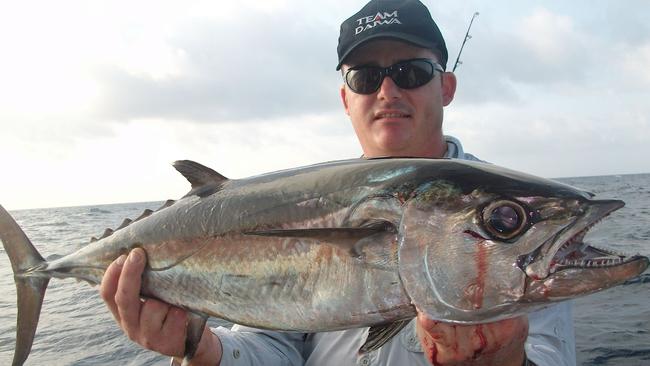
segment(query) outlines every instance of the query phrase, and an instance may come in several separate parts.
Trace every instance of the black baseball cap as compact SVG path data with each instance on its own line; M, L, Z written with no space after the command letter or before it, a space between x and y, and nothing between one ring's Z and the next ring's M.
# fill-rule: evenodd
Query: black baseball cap
M421 47L430 49L437 52L441 58L439 61L442 67L446 69L448 54L444 39L437 25L433 20L427 7L418 0L371 0L359 12L341 23L339 41L337 49L338 55L338 64L336 70L340 69L345 59L350 53L361 45L371 40L383 38L401 40Z

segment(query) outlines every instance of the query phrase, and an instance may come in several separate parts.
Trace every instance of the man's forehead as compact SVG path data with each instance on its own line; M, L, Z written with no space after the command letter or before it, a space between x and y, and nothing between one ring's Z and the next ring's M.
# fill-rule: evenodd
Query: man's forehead
M379 40L373 40L366 43L354 50L345 60L345 65L372 64L378 64L383 66L387 66L396 62L412 58L429 58L438 61L436 54L430 49L419 47L409 43L401 41L388 39L383 39Z

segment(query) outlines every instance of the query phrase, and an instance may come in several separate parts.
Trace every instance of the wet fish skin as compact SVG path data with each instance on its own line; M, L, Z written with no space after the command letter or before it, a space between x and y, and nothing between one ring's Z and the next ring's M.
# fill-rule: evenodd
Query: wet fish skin
M14 365L21 365L29 354L45 289L50 277L75 277L98 285L106 268L114 259L138 246L144 249L149 261L143 277L142 296L157 298L189 310L196 320L189 334L202 330L207 315L261 328L313 332L368 326L396 330L415 315L415 306L437 320L461 323L481 323L519 315L554 301L575 297L620 283L646 270L648 259L640 256L621 257L605 251L597 255L620 259L616 265L588 269L564 263L566 256L580 257L590 264L596 254L581 243L585 231L594 223L622 205L621 201L595 201L588 193L563 184L485 164L442 159L358 159L320 164L231 181L210 169L189 161L177 162L176 167L192 184L192 189L184 198L130 223L74 253L46 263L7 212L0 208L0 236L12 263L18 288L19 306L18 334ZM502 211L525 222L515 236L506 238L491 226L494 214ZM380 346L390 332L372 332L382 339L368 339L372 347ZM582 277L589 277L588 283L575 287ZM501 229L510 221L497 217ZM200 339L190 339L190 347Z

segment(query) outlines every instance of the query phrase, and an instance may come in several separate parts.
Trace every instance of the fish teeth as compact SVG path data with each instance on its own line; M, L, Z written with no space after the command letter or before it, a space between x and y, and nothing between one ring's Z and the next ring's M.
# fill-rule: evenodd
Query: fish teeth
M615 266L624 263L627 259L625 259L610 257L608 258L585 259L579 260L573 260L561 259L555 263L557 264L551 269L552 273L556 272L558 266L566 266L584 268L602 268L606 267Z
M627 257L628 255L625 253L615 250L607 248L608 249L597 246L592 245L590 246L601 251L613 254L619 256Z

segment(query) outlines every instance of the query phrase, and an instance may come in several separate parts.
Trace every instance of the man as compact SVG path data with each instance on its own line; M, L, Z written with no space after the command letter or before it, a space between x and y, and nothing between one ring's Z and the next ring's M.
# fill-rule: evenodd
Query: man
M456 87L455 75L445 71L448 55L444 39L425 6L417 0L373 0L342 24L338 47L339 63L344 79L340 92L344 107L351 120L365 157L395 156L446 157L476 160L472 155L464 153L459 140L442 135L443 107L449 105L453 99ZM368 329L354 329L336 332L309 334L276 332L236 326L231 330L219 328L212 331L206 327L191 365L506 365L575 365L575 354L570 306L564 303L530 315L530 326L527 318L523 317L477 326L458 326L436 322L421 314L383 347L366 355L357 355L357 351L366 339ZM179 357L183 355L187 315L181 310L155 300L139 301L140 277L145 263L143 251L136 249L127 258L121 257L107 269L101 289L102 296L118 322L128 336L140 345L164 354Z

